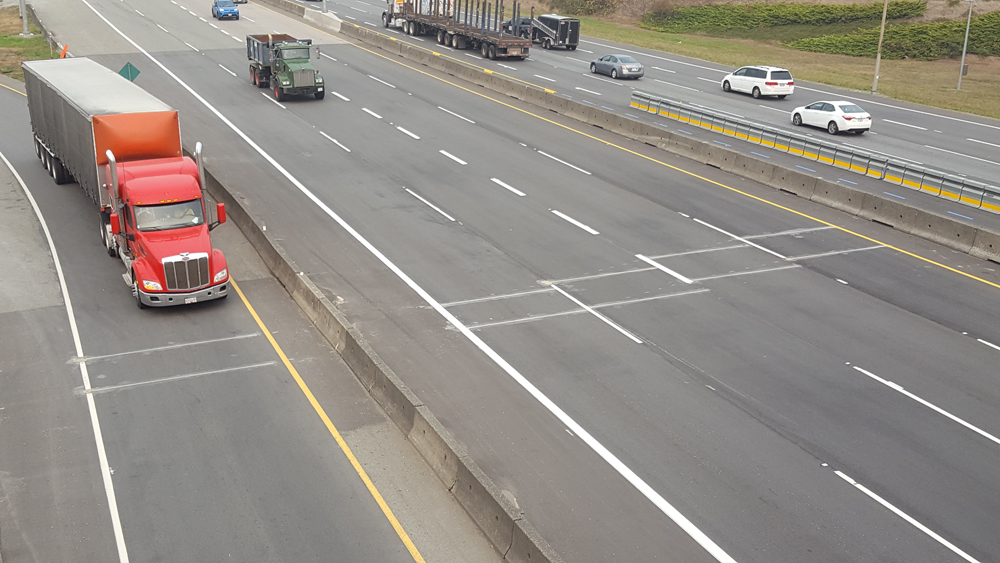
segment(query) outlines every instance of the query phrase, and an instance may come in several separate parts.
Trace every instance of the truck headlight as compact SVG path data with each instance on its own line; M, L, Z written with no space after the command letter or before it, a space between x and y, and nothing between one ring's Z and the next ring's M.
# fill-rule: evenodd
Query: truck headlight
M283 80L282 81L282 85L285 86L289 85L290 83L289 81Z
M324 82L323 81L323 77L317 74L315 77L315 82L320 83Z
M214 279L213 283L217 283L223 280L228 276L228 272L227 269L224 269L220 271L214 276Z
M155 281L143 280L143 286L145 290L152 291L162 291L162 285Z

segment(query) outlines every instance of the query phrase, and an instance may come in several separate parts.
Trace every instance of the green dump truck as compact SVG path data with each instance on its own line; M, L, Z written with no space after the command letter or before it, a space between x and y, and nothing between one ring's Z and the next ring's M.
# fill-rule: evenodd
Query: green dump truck
M262 34L246 36L248 59L250 63L251 82L261 88L273 87L275 97L279 102L285 100L288 96L303 95L314 95L317 100L325 98L324 80L320 73L314 69L310 60L312 39L298 39L286 34Z

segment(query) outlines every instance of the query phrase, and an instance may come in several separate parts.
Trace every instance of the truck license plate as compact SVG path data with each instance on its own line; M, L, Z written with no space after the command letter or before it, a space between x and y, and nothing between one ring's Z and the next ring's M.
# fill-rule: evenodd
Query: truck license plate
M185 298L184 304L190 304L198 302L196 297L188 297L190 298Z
M519 49L508 49L508 54L512 56L520 56L521 54L521 50Z

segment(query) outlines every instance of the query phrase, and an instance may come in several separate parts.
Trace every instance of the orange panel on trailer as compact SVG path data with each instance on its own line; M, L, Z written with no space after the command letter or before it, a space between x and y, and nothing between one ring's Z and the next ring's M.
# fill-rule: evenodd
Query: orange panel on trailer
M106 151L110 149L118 162L123 162L142 159L176 157L182 156L178 111L162 111L160 112L116 114L93 116L93 124L97 164L102 165L107 163Z

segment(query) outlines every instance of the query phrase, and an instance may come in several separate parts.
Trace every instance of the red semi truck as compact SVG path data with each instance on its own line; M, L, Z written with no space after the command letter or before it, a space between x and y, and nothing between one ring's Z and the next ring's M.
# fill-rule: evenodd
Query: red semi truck
M125 266L124 278L140 308L193 303L227 297L230 285L226 260L221 250L212 248L210 231L226 220L224 204L215 207L215 222L209 222L204 195L205 185L201 143L197 143L193 159L182 154L178 112L128 80L88 58L24 61L23 67L36 153L58 185L76 181L100 208L100 238L110 256L119 258Z

